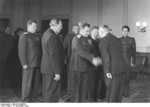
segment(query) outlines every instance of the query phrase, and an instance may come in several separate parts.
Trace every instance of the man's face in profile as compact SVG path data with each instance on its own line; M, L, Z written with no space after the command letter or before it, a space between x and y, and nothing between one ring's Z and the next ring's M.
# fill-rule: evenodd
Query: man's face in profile
M60 33L63 28L62 22L60 20L59 23L56 25L57 29L57 33Z

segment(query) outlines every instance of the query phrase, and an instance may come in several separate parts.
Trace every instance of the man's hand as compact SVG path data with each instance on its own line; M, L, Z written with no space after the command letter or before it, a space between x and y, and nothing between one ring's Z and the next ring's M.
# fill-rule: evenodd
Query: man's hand
M133 63L133 57L131 57L130 66L133 67L136 65Z
M112 79L112 74L110 73L106 73L107 78Z
M23 65L23 69L26 69L24 70L28 69L28 66L27 65Z
M54 80L59 81L60 79L60 74L55 74L55 76Z
M131 67L134 67L135 66L132 62L131 65Z
M92 64L95 66L101 65L102 63L102 59L99 57L94 57L92 61Z
M67 58L65 56L64 60L64 64L67 64Z

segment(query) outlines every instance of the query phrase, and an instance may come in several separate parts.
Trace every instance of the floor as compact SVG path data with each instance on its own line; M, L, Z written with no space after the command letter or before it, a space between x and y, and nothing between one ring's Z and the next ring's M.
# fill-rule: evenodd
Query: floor
M122 100L123 103L138 102L143 103L141 102L147 103L145 102L150 102L150 81L146 80L148 81L142 81L132 80L130 84L130 97L128 98L123 98L123 102ZM21 91L20 89L22 88L3 88L1 89L0 90L0 102L21 102ZM61 93L64 95L62 96L65 96L65 92ZM39 97L41 97L40 95Z
M123 98L123 102L138 102L143 103L141 102L147 103L145 102L150 102L150 81L131 81L130 88L130 97L128 98Z

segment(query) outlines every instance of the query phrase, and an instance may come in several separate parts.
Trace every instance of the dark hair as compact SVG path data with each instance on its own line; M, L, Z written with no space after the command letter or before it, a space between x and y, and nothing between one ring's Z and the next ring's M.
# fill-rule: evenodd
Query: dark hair
M21 31L25 31L21 28L17 28L14 32L14 33L16 36L18 32Z
M84 29L86 27L90 27L90 24L86 23L84 23L79 27L82 29Z
M31 23L36 23L37 25L37 21L35 20L28 20L27 22L27 26L33 24Z
M127 26L123 26L122 29L123 31L124 28L128 29L128 33L130 30L131 29Z

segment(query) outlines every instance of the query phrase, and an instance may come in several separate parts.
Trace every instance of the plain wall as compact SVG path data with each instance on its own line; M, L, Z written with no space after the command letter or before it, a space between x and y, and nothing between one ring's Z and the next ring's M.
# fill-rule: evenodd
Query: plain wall
M72 24L79 22L87 22L91 24L91 26L96 25L96 26L100 26L102 24L108 24L113 31L113 32L117 37L121 37L122 33L121 29L123 25L128 25L131 29L131 33L130 31L129 35L135 38L137 46L137 51L140 52L148 52L150 53L150 19L150 0L4 0L0 0L0 3L3 3L3 9L1 6L0 11L1 16L10 18L13 31L18 27L23 27L25 30L26 26L26 21L29 19L34 19L38 21L39 28L40 30L40 24L41 20L46 19L57 17L58 18L69 18L69 30L71 33L71 28ZM145 33L138 32L137 28L135 24L138 21L142 22L144 21L148 22L148 26ZM9 4L10 1L14 3ZM12 5L14 6L9 6Z

